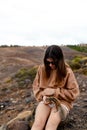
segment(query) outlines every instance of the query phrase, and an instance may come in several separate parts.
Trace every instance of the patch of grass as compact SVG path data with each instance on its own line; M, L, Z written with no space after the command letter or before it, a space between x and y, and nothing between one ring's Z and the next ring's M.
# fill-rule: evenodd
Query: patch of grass
M76 56L72 59L72 63L73 62L79 63L83 57L84 56Z
M80 61L82 58L82 56L75 56L69 63L69 64L73 70L80 69L81 67Z
M15 76L16 80L20 86L22 86L26 84L30 81L32 83L35 77L37 71L37 67L32 67L34 68L26 69L28 68L23 68L18 71L18 74L17 72Z
M82 68L81 67L81 65L77 62L70 62L69 64L72 69L75 70Z
M10 77L6 78L5 82L8 83L9 83L13 80L11 79L13 78Z
M68 45L66 46L70 48L78 51L87 53L87 46L74 45Z
M74 71L78 72L82 74L87 75L87 57L79 56L74 57L71 61L68 62L68 63L72 69Z
M29 69L28 72L29 75L32 82L34 80L37 70L38 69L34 67L34 68Z
M83 74L87 76L87 68L81 68L77 70L74 71L79 73L82 74Z

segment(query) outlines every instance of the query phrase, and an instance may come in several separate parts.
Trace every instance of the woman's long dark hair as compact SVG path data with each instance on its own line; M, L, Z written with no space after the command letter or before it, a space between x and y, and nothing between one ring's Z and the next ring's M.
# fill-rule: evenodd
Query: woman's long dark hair
M53 46L49 46L46 50L44 58L44 62L46 74L46 77L49 78L51 70L50 66L47 64L47 60L48 58L52 58L55 63L55 64L57 71L57 80L61 81L66 75L67 71L66 73L65 61L64 63L64 58L62 50L59 46L55 45L51 45Z

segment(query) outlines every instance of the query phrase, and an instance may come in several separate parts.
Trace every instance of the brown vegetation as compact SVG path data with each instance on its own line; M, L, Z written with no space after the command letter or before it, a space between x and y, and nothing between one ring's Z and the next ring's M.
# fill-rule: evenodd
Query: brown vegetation
M7 47L5 48L0 48L0 125L4 124L8 122L12 119L16 117L19 113L24 111L30 110L35 106L38 104L34 98L32 90L32 82L35 75L37 66L43 62L43 58L45 49L47 47L10 47L12 48ZM72 66L77 67L75 68L74 69L75 75L77 79L80 89L81 93L80 96L74 104L74 106L66 120L67 121L62 122L59 127L58 130L87 130L87 93L87 76L85 75L84 75L87 71L87 67L82 67L83 63L82 57L86 57L87 55L73 50L69 48L64 46L62 49L64 53L65 60ZM81 57L80 59L78 58ZM84 73L83 71L84 69Z

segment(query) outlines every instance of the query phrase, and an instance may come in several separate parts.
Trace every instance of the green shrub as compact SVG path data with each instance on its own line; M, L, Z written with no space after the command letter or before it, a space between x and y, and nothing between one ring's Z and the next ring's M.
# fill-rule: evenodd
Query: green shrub
M5 81L7 83L8 83L12 82L12 78L11 77L7 77Z
M30 69L29 68L28 73L29 75L32 82L34 80L37 70L37 69L38 68L34 67Z
M28 79L29 79L32 83L34 79L37 71L37 67L32 67L34 68L26 69L28 68L23 68L18 71L18 73L16 73L15 77L17 82L22 85L26 84L25 83L25 80Z
M81 60L83 56L75 56L72 60L72 62L79 63Z
M75 70L82 68L81 67L81 65L77 62L72 62L69 64L72 69Z
M87 76L87 68L79 68L81 69L74 71L77 72L79 73Z
M69 66L70 65L72 69L80 69L82 67L86 66L87 62L87 57L81 56L76 56L69 62Z
M67 47L68 47L75 50L82 52L86 52L87 54L87 46L74 45L67 45Z
M87 57L83 57L79 62L82 66L86 65L87 63Z
M68 63L72 69L73 70L76 72L86 75L87 75L87 57L79 56L74 57L71 61L68 61Z

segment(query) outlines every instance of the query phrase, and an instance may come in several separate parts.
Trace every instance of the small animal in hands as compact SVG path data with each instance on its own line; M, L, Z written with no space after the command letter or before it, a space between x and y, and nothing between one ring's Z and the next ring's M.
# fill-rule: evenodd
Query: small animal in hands
M57 112L60 106L61 106L60 102L56 97L50 96L48 97L46 97L46 101L50 103L51 105L51 103L55 104Z

